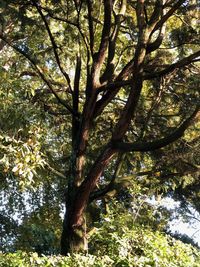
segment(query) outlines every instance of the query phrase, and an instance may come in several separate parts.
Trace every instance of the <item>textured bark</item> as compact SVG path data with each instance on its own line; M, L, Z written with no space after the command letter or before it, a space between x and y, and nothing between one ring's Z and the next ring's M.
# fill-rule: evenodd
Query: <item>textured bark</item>
M85 224L84 217L84 213L91 193L94 189L103 171L117 151L108 147L101 154L97 159L90 171L88 175L85 179L80 186L71 188L67 195L66 200L66 210L63 225L63 230L61 240L61 254L65 255L70 252L85 250L87 249L87 240Z
M72 202L71 204L71 208L69 203L68 202L66 209L65 217L64 217L62 234L61 239L61 253L62 255L66 255L69 253L79 252L82 251L86 251L88 247L88 243L86 233L86 228L84 220L84 216L82 213L82 215L79 219L78 225L74 226L71 219L74 216L72 206L73 208ZM71 202L71 199L68 200Z

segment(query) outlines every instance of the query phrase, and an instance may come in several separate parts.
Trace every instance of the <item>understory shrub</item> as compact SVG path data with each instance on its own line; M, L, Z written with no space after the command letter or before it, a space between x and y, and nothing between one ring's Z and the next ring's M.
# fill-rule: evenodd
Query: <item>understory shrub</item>
M170 237L158 232L153 233L152 231L134 226L131 230L127 228L121 229L121 233L117 234L116 230L114 225L107 221L103 228L97 229L91 240L92 245L91 254L75 254L64 257L59 255L55 256L40 256L36 253L27 253L22 251L18 251L15 253L0 253L0 267L200 267L200 252L190 245L187 245ZM106 227L109 232L105 233Z

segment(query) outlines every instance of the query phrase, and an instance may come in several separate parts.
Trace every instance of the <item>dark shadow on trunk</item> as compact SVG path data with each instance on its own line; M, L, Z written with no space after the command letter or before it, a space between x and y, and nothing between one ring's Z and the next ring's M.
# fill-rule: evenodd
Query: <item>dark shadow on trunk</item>
M86 228L85 221L83 217L79 220L79 224L75 225L72 225L71 220L72 216L72 212L68 212L69 210L70 209L66 209L65 217L64 217L62 234L61 239L61 254L65 256L69 253L79 252L83 251L87 251L88 247L88 243L86 235Z

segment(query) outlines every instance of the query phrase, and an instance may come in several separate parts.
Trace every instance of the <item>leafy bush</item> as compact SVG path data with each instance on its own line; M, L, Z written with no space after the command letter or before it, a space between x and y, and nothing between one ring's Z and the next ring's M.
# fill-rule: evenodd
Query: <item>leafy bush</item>
M103 228L98 229L91 240L93 247L95 244L95 251L93 248L93 254L86 254L88 255L80 254L68 255L67 257L57 256L43 256L39 257L37 253L28 253L20 251L14 253L0 254L0 267L79 267L136 267L200 267L200 252L195 249L190 245L186 245L181 242L157 232L154 233L148 229L139 228L138 226L133 226L132 230L126 229L122 227L120 235L116 232L116 225L111 224L111 221L106 221ZM109 232L105 232L106 228Z
M15 253L0 253L0 267L200 267L200 251L199 251L191 245L186 244L158 231L154 231L146 225L143 226L135 223L133 218L133 214L124 211L121 206L116 205L106 217L102 218L93 230L90 239L90 248L87 254L75 254L64 257L59 255L55 256L40 256L36 253L29 253L22 251L18 251Z
M100 224L101 226L96 228L96 232L92 235L90 243L91 246L90 253L100 257L107 255L114 261L113 266L150 267L150 266L157 267L200 267L200 252L191 245L186 244L158 231L154 231L146 226L136 224L131 213L124 212L120 212L120 210L115 207L107 218L106 216Z
M89 254L85 255L79 254L70 255L66 257L58 256L45 256L39 257L37 253L28 253L20 251L14 253L0 254L0 267L70 267L106 267L110 266L117 267L200 267L200 256L198 252L194 250L189 246L184 246L181 242L171 245L161 242L165 239L160 236L160 241L157 235L153 239L143 236L143 245L146 241L146 247L139 246L134 248L134 252L138 251L138 254L130 253L130 246L126 248L127 240L119 240L112 245L119 249L115 255L107 255L97 256ZM161 247L158 246L162 243Z
M45 256L39 257L37 253L26 253L21 251L15 252L17 253L0 254L0 267L55 267L53 266L60 267L88 267L92 266L97 267L112 266L113 262L114 261L107 256L100 258L102 257L98 257L91 255L87 255L76 254L72 256L63 257L61 256Z
M102 229L98 230L94 237L93 244L96 250L99 257L103 257L104 253L105 254L109 255L115 264L112 266L151 267L200 267L200 252L190 245L186 245L180 241L178 241L170 237L158 232L152 232L152 230L143 228L138 226L133 226L132 230L128 229L122 229L123 233L120 237L115 230L115 226L114 226L108 222L106 226L109 232L106 235L105 228L103 232Z

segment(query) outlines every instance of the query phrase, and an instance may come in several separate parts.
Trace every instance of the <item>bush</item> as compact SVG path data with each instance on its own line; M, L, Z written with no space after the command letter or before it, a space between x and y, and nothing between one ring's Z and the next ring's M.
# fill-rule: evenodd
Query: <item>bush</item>
M92 266L97 267L112 266L114 261L107 256L100 258L102 257L97 257L93 255L89 255L75 254L72 256L63 257L61 256L43 256L39 257L37 253L28 253L20 251L14 253L0 254L0 267L56 267L88 267Z
M100 229L93 235L92 245L95 246L95 252L93 249L93 255L89 254L85 255L81 254L68 255L67 257L57 256L43 256L39 257L37 253L28 253L20 251L13 253L8 253L6 254L0 253L0 267L200 267L200 252L190 245L186 245L181 242L157 232L153 233L151 230L135 227L131 230L123 229L123 234L120 236L116 233L114 227L111 232L106 233L105 228L109 229L114 226L106 222L104 229Z
M91 248L90 253L101 258L105 255L108 255L114 262L112 266L149 267L200 267L200 251L192 246L193 245L186 244L158 231L154 231L146 226L139 225L135 223L131 214L127 213L114 212L109 215L109 217L105 217L100 228L96 228L96 232L92 235L90 243Z
M200 251L191 245L178 241L170 236L160 232L161 231L154 231L150 228L135 223L131 214L123 211L121 214L119 210L114 210L108 216L101 219L101 220L96 226L90 239L90 249L88 255L80 254L75 254L64 257L60 256L40 256L36 253L28 253L21 251L14 253L0 253L0 267L200 267Z

